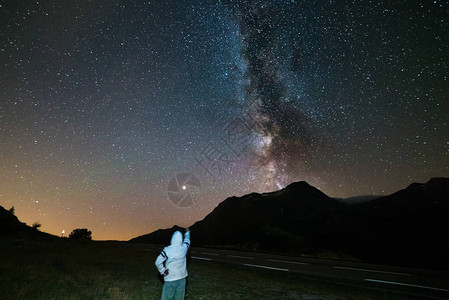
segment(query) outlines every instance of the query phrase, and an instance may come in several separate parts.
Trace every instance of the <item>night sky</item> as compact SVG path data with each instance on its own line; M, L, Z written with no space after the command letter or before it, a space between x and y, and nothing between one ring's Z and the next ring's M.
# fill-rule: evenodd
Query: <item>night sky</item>
M68 234L75 228L88 228L95 239L126 239L175 225L188 226L201 219L228 196L277 190L294 181L304 180L333 197L392 193L414 182L427 182L431 177L449 176L449 7L448 1L213 1L11 1L0 1L0 205L7 209L14 205L18 219L29 224L41 222L41 230L60 236L63 229Z

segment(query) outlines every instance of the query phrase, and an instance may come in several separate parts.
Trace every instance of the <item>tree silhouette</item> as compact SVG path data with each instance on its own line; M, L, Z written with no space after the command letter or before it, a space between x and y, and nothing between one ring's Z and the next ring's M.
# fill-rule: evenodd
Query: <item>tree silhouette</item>
M15 208L13 205L9 210L9 211L13 216L15 213Z
M91 240L92 238L92 232L85 228L81 229L75 229L70 233L69 238L77 240Z
M39 229L41 226L42 225L38 222L36 222L32 224L32 228L37 229Z

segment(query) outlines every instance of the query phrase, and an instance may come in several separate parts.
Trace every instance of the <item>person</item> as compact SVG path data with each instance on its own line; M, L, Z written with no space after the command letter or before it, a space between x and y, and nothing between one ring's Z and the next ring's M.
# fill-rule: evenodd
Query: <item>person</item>
M176 231L172 236L170 246L164 248L157 258L155 264L160 274L164 276L164 282L161 300L167 300L171 299L176 300L181 300L185 298L186 277L188 276L186 258L187 253L190 246L190 231L188 227L183 238L181 231Z

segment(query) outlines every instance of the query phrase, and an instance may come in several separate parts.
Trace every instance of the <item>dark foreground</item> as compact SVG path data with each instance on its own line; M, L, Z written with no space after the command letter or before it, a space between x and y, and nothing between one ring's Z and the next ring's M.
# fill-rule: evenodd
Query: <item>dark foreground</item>
M159 299L162 285L154 266L154 261L158 252L150 251L134 245L110 242L80 242L64 239L50 241L2 240L0 242L0 294L3 299ZM385 289L357 287L351 285L335 283L328 280L316 280L300 274L267 269L253 268L249 266L221 263L197 259L190 259L188 285L186 299L358 299L423 299L423 297ZM430 294L428 299L438 299Z

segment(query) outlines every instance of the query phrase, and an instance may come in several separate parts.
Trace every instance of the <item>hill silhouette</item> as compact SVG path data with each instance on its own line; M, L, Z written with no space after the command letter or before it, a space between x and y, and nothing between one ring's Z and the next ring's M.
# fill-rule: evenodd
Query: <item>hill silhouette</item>
M19 221L17 217L9 211L0 206L0 238L6 237L9 238L24 238L29 239L50 238L54 238L55 236L49 234L38 230L29 226L24 223Z
M260 251L284 251L305 253L328 250L346 254L369 261L413 265L418 266L449 267L449 244L446 239L449 234L449 178L434 178L426 183L415 183L393 194L365 202L350 205L329 197L317 189L304 182L296 182L277 192L259 194L254 193L240 197L230 197L223 201L205 218L191 226L193 246L228 246ZM167 244L170 240L171 234L180 227L174 227L170 229L161 230L132 239L131 242L159 244Z

